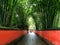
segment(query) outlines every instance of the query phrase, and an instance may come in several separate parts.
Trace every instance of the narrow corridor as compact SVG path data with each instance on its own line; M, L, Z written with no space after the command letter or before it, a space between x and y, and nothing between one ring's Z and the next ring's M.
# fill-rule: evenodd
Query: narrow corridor
M53 45L51 44L46 44L46 43L42 41L43 40L39 38L35 33L31 32L32 33L28 33L17 45Z

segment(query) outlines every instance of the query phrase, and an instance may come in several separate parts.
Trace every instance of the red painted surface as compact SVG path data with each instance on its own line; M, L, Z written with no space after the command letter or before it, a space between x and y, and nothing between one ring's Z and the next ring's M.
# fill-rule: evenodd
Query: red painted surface
M15 30L4 31L0 30L0 45L5 45L10 42L16 39L17 38L22 36L26 34L28 32L26 31L13 31Z
M56 31L58 30L54 31L53 30L51 31L37 31L36 33L40 36L48 40L54 44L55 45L60 45L60 31Z

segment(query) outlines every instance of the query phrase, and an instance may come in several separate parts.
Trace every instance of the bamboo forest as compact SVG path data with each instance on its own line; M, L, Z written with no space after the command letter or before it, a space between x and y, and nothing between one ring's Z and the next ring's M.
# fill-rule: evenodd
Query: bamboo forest
M16 29L22 29L20 30L28 29L26 30L31 29L37 30L46 29L60 29L60 0L0 0L0 28L5 28L9 29L7 28Z

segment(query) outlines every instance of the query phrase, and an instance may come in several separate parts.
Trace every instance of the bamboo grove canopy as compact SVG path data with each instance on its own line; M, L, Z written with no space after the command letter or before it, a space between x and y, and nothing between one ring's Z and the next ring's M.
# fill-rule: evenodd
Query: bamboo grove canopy
M31 23L33 23L30 25L33 25L34 23L34 25L36 29L36 30L45 29L60 29L60 0L0 0L0 28L6 28L4 27L9 28L7 27L11 28L15 28L24 29L28 29L30 24ZM33 21L30 22L28 21L31 17L32 19L31 20Z

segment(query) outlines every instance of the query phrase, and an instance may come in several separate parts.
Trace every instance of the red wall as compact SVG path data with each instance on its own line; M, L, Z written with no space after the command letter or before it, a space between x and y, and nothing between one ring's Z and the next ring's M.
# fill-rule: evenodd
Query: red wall
M5 45L10 42L16 39L17 38L22 36L26 34L27 33L26 29L25 31L21 31L17 30L17 31L12 30L6 31L8 30L3 31L5 30L0 30L0 45Z
M55 45L60 45L60 31L56 31L58 30L54 31L53 30L51 31L37 31L36 33L40 36L48 40L54 44Z
M0 45L5 45L10 42L14 40L19 37L23 36L23 35L27 34L27 33L26 29L25 31L21 31L17 30L17 31L12 30L11 32L11 30L7 31L8 30L3 31L5 30L0 30ZM36 31L37 34L42 37L48 40L54 44L56 45L60 45L60 31L55 31L51 30L53 31Z

